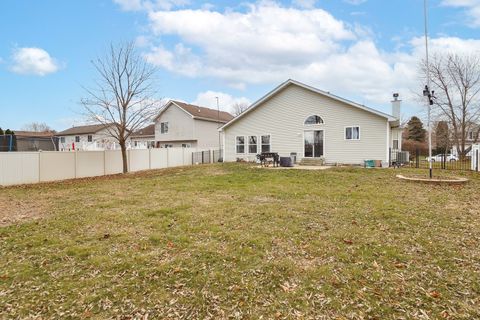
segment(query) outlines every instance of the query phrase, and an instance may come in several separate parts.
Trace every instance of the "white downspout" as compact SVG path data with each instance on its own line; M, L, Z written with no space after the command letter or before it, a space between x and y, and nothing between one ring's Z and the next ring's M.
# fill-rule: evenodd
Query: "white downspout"
M390 124L388 118L387 120L387 132L386 155L386 162L388 166L390 165L389 161L390 153L390 137L391 129Z

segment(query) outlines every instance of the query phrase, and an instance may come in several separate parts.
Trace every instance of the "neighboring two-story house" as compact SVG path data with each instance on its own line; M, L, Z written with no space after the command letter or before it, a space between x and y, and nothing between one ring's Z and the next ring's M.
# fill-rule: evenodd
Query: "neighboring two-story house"
M111 131L113 125L94 124L94 125L76 126L55 134L59 139L59 151L68 151L79 150L83 151L106 150L112 150L119 149L119 145L115 138L113 138L109 132L109 127Z
M180 147L204 149L213 148L221 148L222 139L218 130L222 126L234 118L230 113L207 108L172 100L167 103L165 107L155 119L155 135L156 147Z

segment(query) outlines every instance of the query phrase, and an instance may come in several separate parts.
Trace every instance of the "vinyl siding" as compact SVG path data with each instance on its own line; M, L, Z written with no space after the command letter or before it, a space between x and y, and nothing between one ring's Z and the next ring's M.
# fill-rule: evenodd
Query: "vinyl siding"
M59 151L68 151L73 150L73 144L75 144L75 150L87 150L99 148L101 149L104 144L110 145L107 148L114 148L113 144L118 145L118 143L116 139L110 135L108 131L106 129L96 132L98 133L69 135L65 136L59 136ZM92 135L92 142L88 142L88 135ZM75 142L75 137L80 136L80 142ZM61 143L61 138L63 137L65 139L65 143Z
M207 121L203 120L195 119L195 134L198 144L197 143L198 148L203 149L211 148L218 149L219 141L219 134L218 130L219 126L217 122Z
M162 113L155 123L155 140L161 143L175 141L191 141L196 140L195 136L194 125L194 120L191 116L181 109L171 104L170 107ZM161 122L168 122L169 126L167 134L161 134Z
M392 148L393 148L393 140L398 140L399 142L399 149L401 149L402 143L402 128L392 128L391 131L391 137L389 147Z
M387 119L295 85L289 85L265 102L225 129L225 161L234 161L238 158L254 160L256 155L236 154L235 145L235 137L240 135L244 136L255 135L259 136L269 134L271 135L271 152L277 152L282 156L288 156L293 152L297 152L297 159L303 158L303 132L308 128L304 124L305 119L311 115L319 115L324 121L323 125L310 126L308 129L324 129L324 156L327 162L332 163L359 164L368 159L387 161L388 154L389 126ZM360 140L356 141L345 140L345 129L349 126L360 126ZM247 144L244 149L248 150Z

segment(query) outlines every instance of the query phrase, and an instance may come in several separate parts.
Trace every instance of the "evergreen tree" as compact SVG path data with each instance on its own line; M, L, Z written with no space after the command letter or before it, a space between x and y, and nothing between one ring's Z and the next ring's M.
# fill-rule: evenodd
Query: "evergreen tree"
M426 130L424 129L422 121L417 117L413 116L410 120L407 125L408 127L408 140L423 142L426 140Z
M8 129L3 133L6 135L12 135L13 133L14 132L9 129Z
M4 132L0 126L0 135L4 135Z
M437 152L446 152L449 147L449 129L448 125L446 121L439 121L435 129L436 144Z

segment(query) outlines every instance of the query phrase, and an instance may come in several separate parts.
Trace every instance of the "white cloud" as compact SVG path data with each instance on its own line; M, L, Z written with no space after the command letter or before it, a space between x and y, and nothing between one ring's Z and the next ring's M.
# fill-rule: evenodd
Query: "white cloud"
M125 11L156 10L170 10L176 7L181 7L189 4L191 2L188 0L112 0L117 4Z
M465 13L468 18L468 24L472 27L480 27L480 0L443 0L441 3L442 6L461 8L465 9Z
M21 48L15 49L12 57L13 63L11 67L11 71L20 74L27 74L43 76L48 74L53 73L59 70L59 66L55 60L50 56L48 52L40 48L30 47L32 48Z
M424 44L421 38L412 39L405 45L389 51L380 50L374 41L373 32L360 25L349 25L337 19L325 10L281 6L273 1L262 1L248 6L246 10L238 11L231 9L221 12L204 9L167 11L155 10L149 11L151 38L158 42L151 42L151 50L146 55L148 61L172 72L192 77L206 77L218 79L237 89L242 89L249 85L266 84L274 86L290 78L296 79L342 96L349 97L361 103L388 105L393 92L400 92L405 100L421 87L417 75L418 64L424 55ZM460 52L471 52L480 49L480 41L448 37L431 38L432 53L438 50ZM215 96L222 96L217 91L199 94L195 103L215 107ZM173 47L167 47L162 41L164 36L175 37L179 40ZM227 105L235 98L223 97Z
M244 97L234 97L226 93L213 91L207 91L198 94L196 98L192 103L196 105L203 106L215 109L217 108L216 97L220 98L219 99L219 103L220 109L224 111L231 112L232 110L232 106L237 103L244 103L248 105L251 104L250 100Z
M301 8L311 9L315 7L317 1L315 0L294 0L293 3L295 5Z
M343 23L322 9L305 10L283 7L271 2L262 2L251 6L246 12L228 11L222 13L204 10L152 11L150 15L152 33L160 38L165 35L175 35L181 38L181 42L172 51L157 45L147 56L148 60L153 63L183 74L190 72L195 76L211 76L221 78L238 87L245 83L272 81L274 77L270 76L268 72L276 72L279 68L304 67L310 61L327 56L339 50L338 42L354 40L356 35ZM246 82L245 78L250 70L258 70L263 73L259 78L250 77ZM189 50L194 47L200 50ZM201 50L201 54L193 53Z

